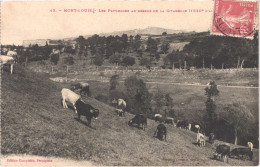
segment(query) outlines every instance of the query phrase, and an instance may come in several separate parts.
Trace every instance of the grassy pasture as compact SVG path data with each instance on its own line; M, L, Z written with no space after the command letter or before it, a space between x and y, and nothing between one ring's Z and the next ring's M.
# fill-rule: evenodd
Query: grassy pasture
M192 132L167 126L168 130L167 142L160 141L152 137L157 125L153 120L148 120L148 128L144 131L138 129L127 125L128 120L134 116L126 112L126 117L117 117L113 108L92 98L84 98L85 101L100 110L100 119L92 121L93 129L75 119L76 115L71 109L63 109L60 102L61 97L60 92L62 87L66 87L68 85L49 81L49 74L34 73L17 68L15 74L11 75L5 71L2 76L1 125L1 154L28 154L32 155L65 157L77 160L88 160L100 165L187 165L212 165L216 166L221 165L258 165L258 150L254 148L254 157L253 161L243 161L234 159L230 159L229 164L218 161L211 160L215 147L207 143L205 148L200 148L193 144L196 139L196 134ZM95 82L90 82L92 94L105 92L107 89L107 83ZM173 93L189 92L189 90L181 91L177 87ZM193 94L197 94L193 88ZM215 143L222 143L219 140ZM231 144L232 148L237 147ZM82 120L87 121L83 117Z

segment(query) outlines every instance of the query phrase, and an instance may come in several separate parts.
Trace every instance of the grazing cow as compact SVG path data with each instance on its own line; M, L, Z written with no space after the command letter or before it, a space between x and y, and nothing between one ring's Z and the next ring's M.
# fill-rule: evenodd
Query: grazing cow
M160 114L155 114L154 116L155 122L160 122L162 119L162 115Z
M8 51L7 54L7 56L13 57L14 61L14 63L17 63L18 59L17 52L13 51Z
M249 148L252 152L253 148L253 143L251 142L247 142L248 149Z
M138 126L138 128L140 128L140 124L142 124L142 128L144 131L146 126L147 128L147 119L144 115L140 114L136 114L135 117L128 122L128 125L131 126L134 124L137 124Z
M218 145L216 149L216 153L214 154L214 158L216 159L220 159L220 157L223 162L228 162L228 156L230 152L230 146L226 144L221 144L223 145Z
M200 129L200 125L197 124L194 126L196 129L198 133Z
M10 71L12 75L13 71L13 66L15 62L14 58L10 56L1 55L0 58L0 59L1 72L3 72L3 65L6 64L10 64Z
M76 110L75 103L80 99L80 95L79 95L75 93L69 89L65 88L64 87L61 91L62 96L62 100L63 108L68 108L67 103L66 105L66 101L72 103L72 104L74 108L74 110L77 114L77 108Z
M209 143L214 144L215 136L215 134L214 133L210 133L209 136Z
M125 116L125 114L124 110L120 109L116 109L116 114L117 112L118 116Z
M242 160L248 159L252 161L253 157L253 152L249 149L251 148L236 148L232 150L229 154L230 157L235 157L239 159L243 159Z
M177 127L180 128L187 129L188 125L189 124L187 120L183 120L185 121L180 121L177 123Z
M89 84L88 83L80 82L81 83L72 84L71 86L71 90L75 91L76 90L80 90L80 94L84 93L84 95L88 94L86 95L90 96Z
M88 125L91 126L91 120L94 116L95 119L97 119L99 114L99 110L97 109L96 109L90 105L85 103L79 99L79 100L76 101L75 105L78 112L78 118L80 121L80 117L81 115L85 116L88 122Z
M175 125L174 124L174 118L168 117L167 116L164 122L167 124Z
M154 138L156 135L156 138L160 139L158 140L163 140L163 135L165 137L165 141L166 141L167 129L164 124L159 124L157 127L157 128L154 134Z
M124 99L118 99L118 108L123 109L127 108L126 107L126 103Z
M201 133L198 132L197 135L197 142L200 148L201 147L205 146L205 135Z

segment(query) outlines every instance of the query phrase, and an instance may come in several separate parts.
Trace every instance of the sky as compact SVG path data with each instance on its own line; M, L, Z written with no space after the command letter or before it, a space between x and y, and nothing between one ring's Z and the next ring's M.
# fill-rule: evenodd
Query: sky
M22 40L43 39L60 39L70 37L77 37L80 35L87 35L112 32L117 31L137 29L143 29L149 27L158 27L171 29L175 30L194 31L200 32L209 30L211 25L212 17L212 13L206 10L213 10L214 2L210 0L208 1L142 1L144 2L136 1L72 1L39 1L35 2L31 1L7 1L1 2L1 44L9 44L22 45ZM107 12L109 10L158 10L158 12ZM69 9L76 9L83 12L65 12L63 11ZM186 10L189 12L167 12L167 10ZM89 9L96 10L96 12L84 12ZM106 12L98 12L102 10L106 10ZM54 8L56 12L52 12ZM202 9L204 11L197 12ZM188 11L193 10L192 13Z

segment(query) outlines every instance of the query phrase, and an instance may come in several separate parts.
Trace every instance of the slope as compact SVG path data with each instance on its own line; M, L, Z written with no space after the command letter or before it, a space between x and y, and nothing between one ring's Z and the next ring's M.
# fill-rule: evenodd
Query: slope
M117 117L113 108L92 98L84 98L84 101L99 109L101 113L99 119L91 121L93 128L88 127L83 123L76 120L76 115L71 109L63 109L60 102L60 92L62 85L49 80L47 74L34 73L27 71L22 68L17 66L16 73L12 75L8 73L4 72L2 76L2 98L1 113L2 119L1 124L2 128L1 141L2 146L1 151L2 154L25 154L44 156L53 156L91 161L96 164L105 165L256 165L258 162L258 155L254 155L254 161L243 161L231 159L229 164L213 160L211 158L215 148L207 143L205 148L197 147L194 143L196 138L196 134L192 132L167 126L168 130L167 142L157 140L156 138L152 137L157 124L152 120L148 120L148 127L146 131L141 130L127 125L128 120L134 116L127 113L125 117ZM87 120L82 117L83 122ZM258 149L254 151L258 154Z

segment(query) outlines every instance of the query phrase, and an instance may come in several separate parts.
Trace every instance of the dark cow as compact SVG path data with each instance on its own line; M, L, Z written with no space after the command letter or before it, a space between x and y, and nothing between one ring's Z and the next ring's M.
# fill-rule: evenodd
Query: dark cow
M249 149L251 148L237 148L233 149L230 153L229 156L232 157L244 160L248 159L252 161L253 157L253 152Z
M214 133L210 133L209 136L209 143L214 144L215 138L215 134Z
M135 117L131 119L128 123L129 126L133 126L131 125L136 124L138 125L138 128L140 128L140 124L142 124L142 128L144 131L146 126L147 128L147 119L144 115L140 114L136 114L138 115L135 115Z
M93 117L97 119L99 114L99 110L97 109L96 109L90 105L85 103L79 99L79 100L76 101L75 105L77 112L79 121L80 119L80 117L81 115L86 117L87 121L88 121L88 125L91 126L91 120Z
M223 162L228 162L228 156L230 152L230 146L225 144L221 144L223 145L218 145L216 149L216 152L214 156L215 159L220 159L220 157Z
M167 129L164 124L159 124L157 127L157 128L154 134L154 138L156 135L156 138L160 139L158 140L163 140L163 136L165 136L165 140L166 142Z
M80 94L84 93L82 94L86 95L86 93L89 97L90 95L89 84L88 83L80 82L81 83L72 84L71 86L71 90L75 91L76 90L80 90Z
M183 120L185 121L180 121L177 123L177 127L180 128L187 129L188 126L189 128L189 124L187 120Z

